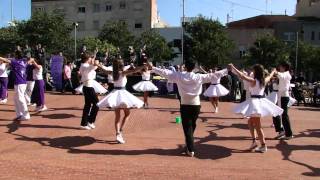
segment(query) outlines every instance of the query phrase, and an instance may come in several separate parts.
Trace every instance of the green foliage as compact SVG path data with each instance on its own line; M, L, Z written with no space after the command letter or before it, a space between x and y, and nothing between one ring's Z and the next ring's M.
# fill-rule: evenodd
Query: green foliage
M160 34L153 30L149 30L142 33L139 38L136 39L135 43L135 47L144 47L142 46L146 45L146 52L149 57L150 58L155 62L160 62L164 60L171 60L173 56L173 51L168 45L166 41Z
M132 45L134 41L134 37L128 29L128 28L127 24L121 21L116 21L118 22L110 22L105 24L98 37L101 41L105 41L113 45L118 48L119 47L122 51L127 50L128 46Z
M254 46L249 49L249 54L247 57L246 65L262 64L266 67L275 67L282 61L290 60L289 59L289 50L287 45L283 42L271 36L266 36L258 38L254 44Z
M52 53L50 52L61 51L68 49L72 43L71 39L70 34L72 30L72 24L67 24L64 20L63 15L54 13L39 12L35 12L32 16L30 20L26 21L23 21L17 25L18 33L23 39L25 41L22 43L30 44L28 45L33 46L39 43L46 47L47 52Z
M186 33L190 38L186 38L186 45L185 49L188 54L184 54L186 58L190 58L195 60L201 64L210 67L219 65L227 63L229 57L233 47L233 43L227 36L226 32L224 30L224 26L220 22L200 16L198 19L186 25ZM191 55L193 57L187 57Z
M1 28L0 31L0 54L4 55L7 54L12 53L12 51L15 47L21 40L16 27L11 26L6 28Z
M116 49L113 45L108 43L105 41L101 41L100 39L92 37L87 37L78 41L78 44L83 46L84 45L88 48L86 49L92 52L97 48L102 52L106 52L107 51L112 54L116 53L117 50Z

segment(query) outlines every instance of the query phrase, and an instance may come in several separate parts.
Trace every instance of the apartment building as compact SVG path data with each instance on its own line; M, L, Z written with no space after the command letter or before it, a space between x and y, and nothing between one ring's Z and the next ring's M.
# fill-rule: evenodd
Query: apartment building
M81 38L89 36L97 36L99 32L105 23L112 21L122 21L127 23L130 31L135 35L139 35L139 34L156 26L160 21L158 16L157 7L157 0L32 0L32 13L38 11L52 12L55 11L64 14L66 22L71 23L77 22L79 25L77 30L78 32L78 38Z

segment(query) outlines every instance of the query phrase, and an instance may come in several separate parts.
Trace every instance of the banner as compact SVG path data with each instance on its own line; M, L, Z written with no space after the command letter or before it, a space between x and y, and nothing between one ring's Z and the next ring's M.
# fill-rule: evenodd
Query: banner
M51 75L53 79L53 84L56 89L57 90L61 90L63 87L63 81L62 77L63 73L63 56L56 55L51 58Z

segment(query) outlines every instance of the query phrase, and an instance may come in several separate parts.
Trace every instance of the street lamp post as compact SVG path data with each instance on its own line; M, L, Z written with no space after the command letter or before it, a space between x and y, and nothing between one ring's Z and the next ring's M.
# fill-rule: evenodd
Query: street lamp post
M298 57L299 43L299 32L296 32L296 51L295 66L295 73L297 76L298 66Z
M184 63L184 37L185 31L184 33L185 18L185 0L182 0L182 12L183 10L182 19L182 31L181 46L182 46L181 53L183 54L181 54L183 65Z
M77 27L80 25L76 22L73 23L74 29L74 57L76 63L77 57Z

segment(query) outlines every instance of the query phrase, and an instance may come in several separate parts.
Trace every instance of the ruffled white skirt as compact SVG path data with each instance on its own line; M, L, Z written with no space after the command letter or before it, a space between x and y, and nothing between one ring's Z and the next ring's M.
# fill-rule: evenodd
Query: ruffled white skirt
M278 100L278 93L276 92L271 92L266 98L270 101L275 104L277 104Z
M140 108L143 106L144 102L127 91L128 90L123 89L121 90L114 90L101 100L99 101L97 105L101 108L106 108L104 107L111 108Z
M133 89L136 91L140 92L153 91L158 91L158 88L150 81L142 81L138 83L133 86Z
M93 83L93 87L96 93L99 94L104 94L108 92L107 89L104 88L101 84L94 80ZM83 92L83 84L82 84L76 88L75 91L82 94Z
M266 97L266 98L275 104L277 104L277 102L281 103L280 101L280 97L279 97L277 92L273 92ZM298 101L290 96L289 99L288 107L291 107L293 105ZM280 103L279 106L281 106Z
M244 115L246 117L262 117L271 116L275 117L280 115L283 113L283 109L273 103L266 98L251 98L241 103L234 108L234 112L237 113Z
M229 90L226 89L223 85L219 84L215 85L210 85L208 89L204 92L204 96L209 97L216 97L227 96L225 95L229 94Z

